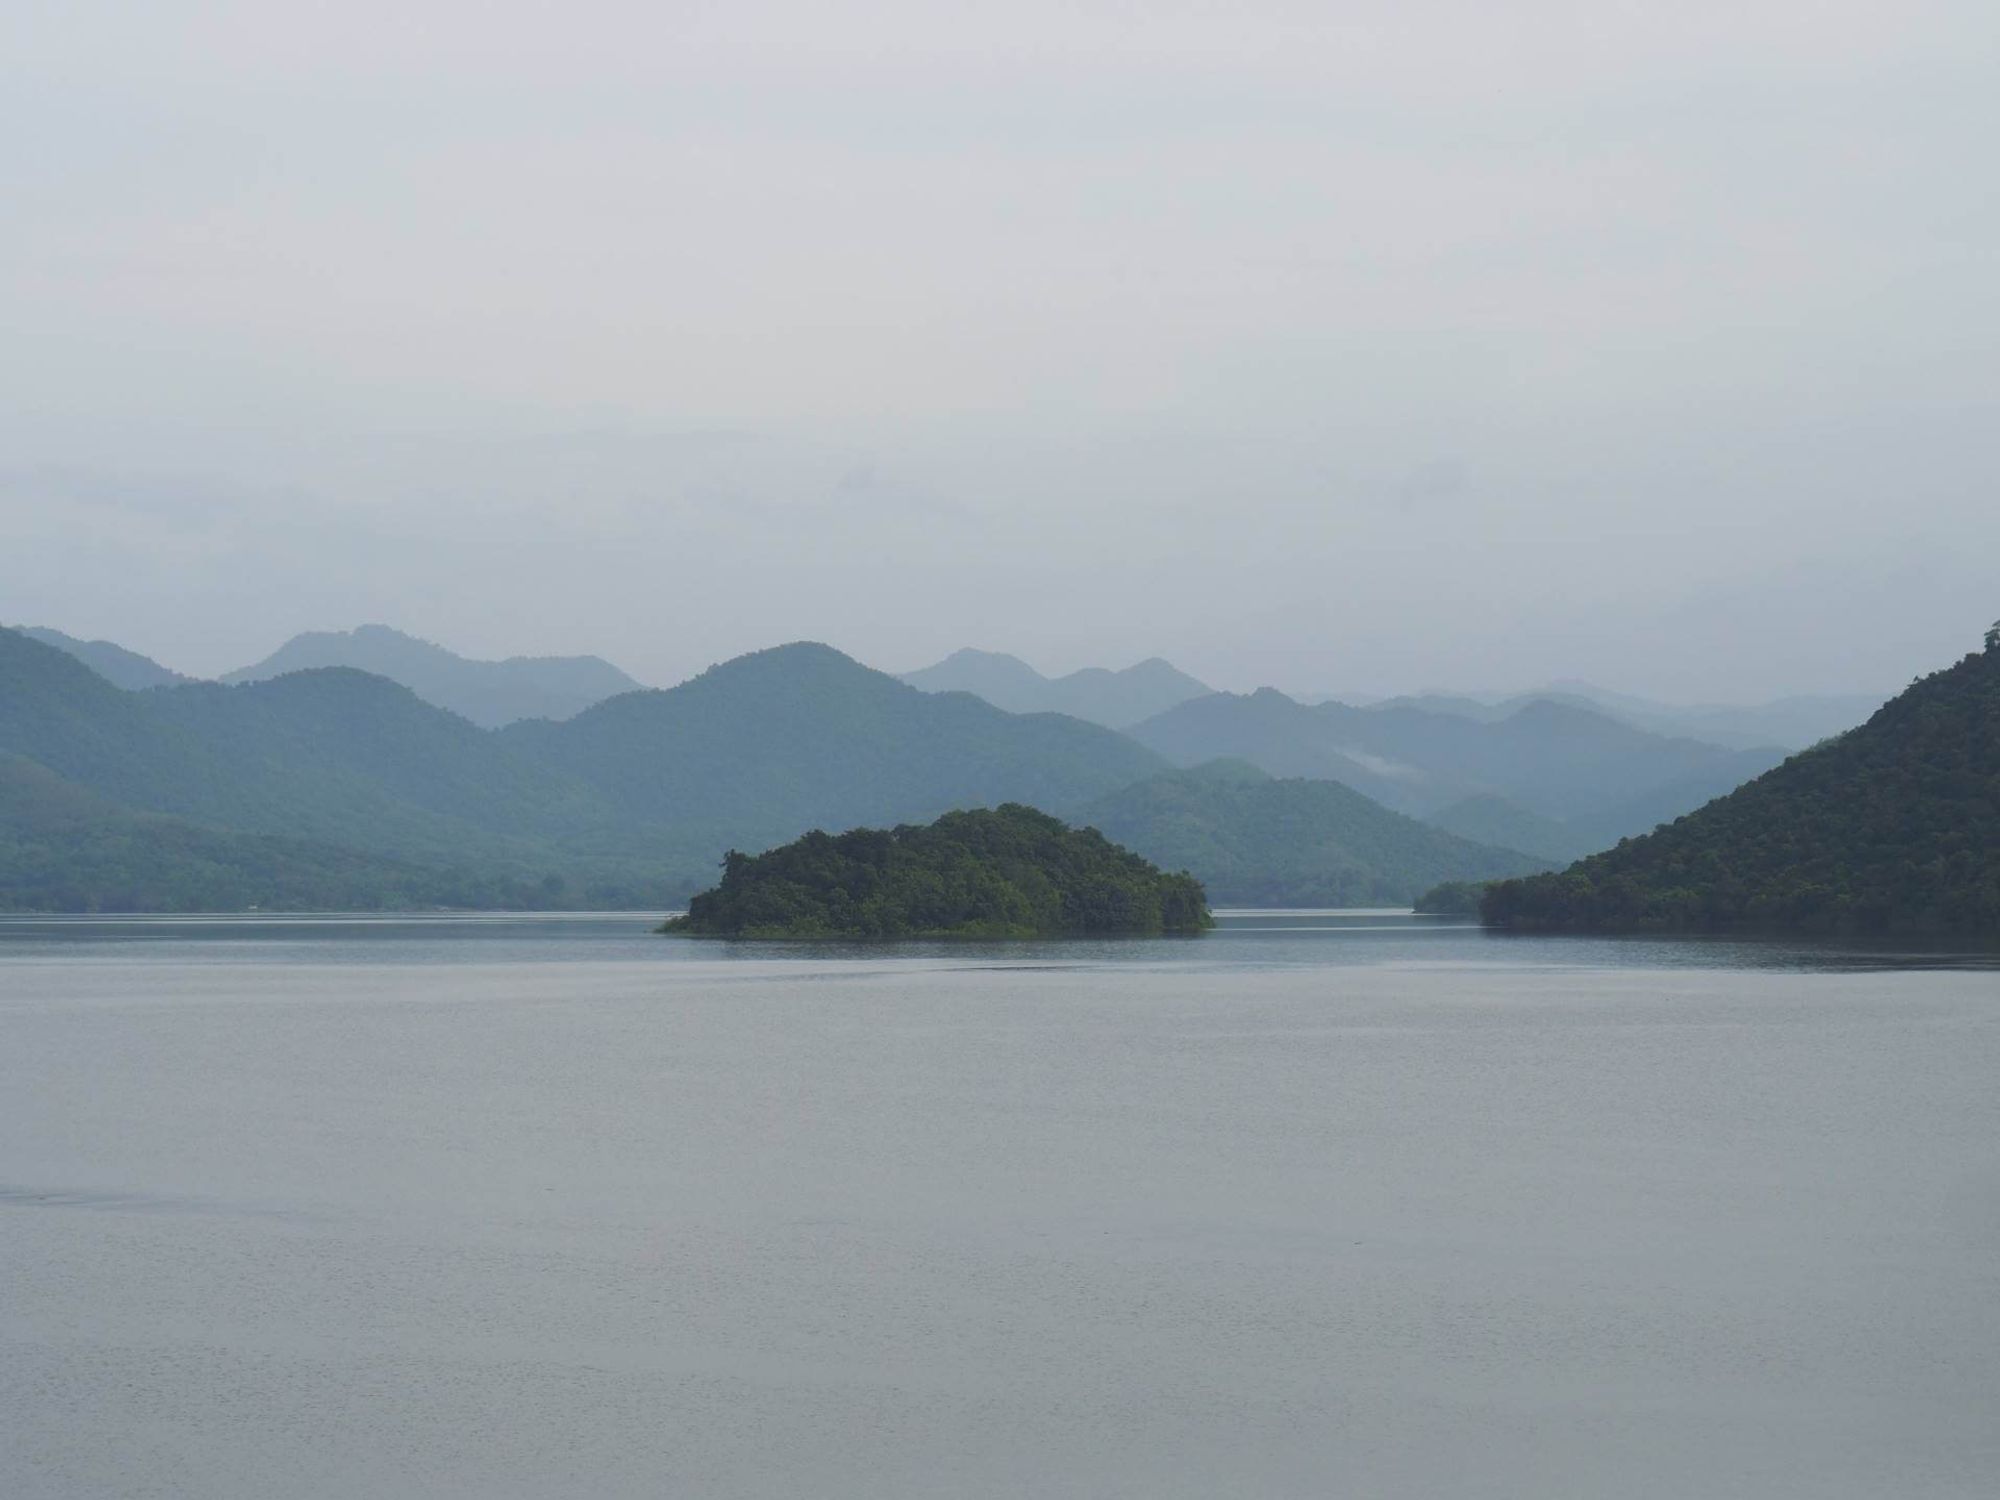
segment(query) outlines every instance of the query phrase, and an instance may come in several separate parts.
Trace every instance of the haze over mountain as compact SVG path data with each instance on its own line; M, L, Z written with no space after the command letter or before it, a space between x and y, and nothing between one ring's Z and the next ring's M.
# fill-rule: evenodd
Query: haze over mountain
M548 901L655 905L705 885L728 846L765 847L816 827L925 820L953 807L1022 801L1067 808L1163 768L1159 758L1114 732L1058 715L1012 716L966 695L927 695L819 645L782 646L722 665L675 689L624 694L564 723L537 719L487 731L385 679L348 668L313 668L245 684L194 683L143 693L120 691L67 654L0 630L0 753L16 754L127 813L167 814L210 829L281 836L422 866L427 877L456 870L456 887L473 891L546 889Z
M1504 883L1488 891L1481 910L1492 924L1541 930L1777 928L1882 931L2000 931L2000 625L1994 626L1985 650L1911 685L1855 730L1792 757L1779 767L1667 827L1581 861L1564 872Z
M83 662L100 675L122 689L141 690L195 680L108 640L82 640L51 628L20 626L15 628L28 637L61 650Z
M1549 862L1520 852L1476 843L1390 810L1337 782L1273 778L1246 762L1223 760L1153 777L1098 798L1076 816L1166 869L1186 869L1202 881L1212 901L1235 905L1304 906L1406 905L1418 893L1443 881L1484 880L1546 868Z
M244 684L192 683L141 693L119 690L69 656L13 632L0 632L0 753L13 755L12 802L0 812L0 887L12 903L197 905L316 899L354 904L659 904L707 884L724 849L767 849L805 831L921 822L953 808L1019 801L1090 823L1176 866L1191 865L1230 900L1396 901L1437 880L1483 878L1536 868L1534 858L1467 842L1379 807L1354 790L1324 782L1274 781L1244 764L1171 774L1157 755L1117 732L1057 713L1013 715L966 693L925 693L818 644L797 643L726 662L671 690L624 693L563 722L535 719L488 731L384 678L345 667L308 668ZM36 798L65 812L56 823L27 816Z
M1356 708L1338 703L1303 705L1268 687L1249 695L1217 694L1189 701L1132 728L1132 736L1182 766L1224 756L1250 761L1271 775L1340 781L1401 812L1449 818L1469 798L1501 798L1533 817L1563 825L1563 834L1540 837L1531 851L1558 858L1569 849L1602 847L1719 795L1784 758L1780 749L1737 751L1636 729L1594 710L1542 700L1531 701L1503 718L1484 720L1408 707Z
M664 830L716 853L730 841L747 850L770 846L815 826L832 829L928 820L951 808L1015 801L1057 812L1164 767L1159 757L1111 730L1058 714L1012 715L966 694L926 694L819 643L793 643L725 662L672 689L623 695L562 724L521 723L503 732L504 740L593 788L634 825Z
M1803 748L1862 723L1880 706L1888 694L1800 695L1747 705L1675 705L1617 692L1579 681L1562 681L1540 691L1494 696L1430 693L1406 695L1370 703L1368 708L1380 710L1408 707L1490 721L1508 718L1533 701L1550 701L1596 710L1630 725L1672 737L1690 738L1732 749Z
M427 702L452 711L486 728L530 718L566 719L597 702L644 686L610 664L595 656L551 657L518 656L496 661L469 660L435 644L382 625L365 625L345 632L308 632L295 636L261 662L224 674L220 680L231 684L263 680L290 672L323 667L351 667L401 683Z
M1048 678L1016 656L964 648L930 667L904 674L901 680L928 692L968 691L996 706L1015 713L1058 712L1122 730L1186 700L1212 692L1210 688L1157 656L1123 669L1085 668L1058 678Z

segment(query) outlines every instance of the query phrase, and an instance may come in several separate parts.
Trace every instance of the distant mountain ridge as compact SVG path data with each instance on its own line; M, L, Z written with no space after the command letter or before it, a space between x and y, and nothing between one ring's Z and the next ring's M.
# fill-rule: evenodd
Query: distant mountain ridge
M1509 717L1531 702L1548 701L1598 712L1635 727L1666 736L1689 738L1731 749L1802 749L1864 722L1883 701L1884 694L1795 695L1752 705L1674 705L1607 690L1586 682L1566 680L1532 692L1496 696L1430 693L1406 695L1367 704L1375 712L1407 707L1494 722Z
M1019 801L1066 819L1098 819L1146 856L1196 868L1227 901L1337 903L1403 900L1430 883L1513 874L1652 826L1756 773L1759 756L1650 735L1585 709L1539 702L1495 724L1418 711L1300 705L1273 691L1186 699L1128 735L1059 712L1013 714L964 692L927 693L815 643L795 643L729 660L672 689L622 692L564 720L529 718L488 730L385 677L347 666L313 667L241 683L184 682L140 692L121 690L76 657L17 632L0 630L0 750L37 768L16 776L13 810L0 809L0 901L93 904L140 892L167 905L231 899L262 881L293 895L377 890L376 903L658 905L708 885L724 850L771 848L811 830L918 823L955 809ZM76 862L64 866L61 840L10 838L36 785L75 809ZM1202 766L1232 753L1253 765Z
M1206 694L1213 690L1159 657L1151 658L1124 669L1085 668L1058 678L1047 678L1018 657L966 648L927 668L903 675L901 680L926 692L967 691L1002 709L1016 713L1057 712L1122 730L1189 699Z
M526 718L566 719L606 699L644 686L598 656L513 657L495 661L471 659L384 625L365 625L345 632L308 632L294 637L264 660L224 675L220 680L229 685L260 681L296 671L329 667L349 667L399 682L430 704L451 710L481 727L494 728Z
M1472 798L1492 817L1496 797L1543 825L1556 824L1530 852L1556 857L1609 844L1701 804L1779 762L1784 753L1777 749L1743 752L1637 729L1589 708L1536 698L1502 718L1480 719L1410 707L1357 708L1334 701L1306 706L1269 687L1250 694L1219 693L1187 701L1132 728L1133 737L1183 767L1224 756L1246 760L1273 776L1339 781L1400 812L1449 819ZM1460 822L1454 830L1488 839L1502 828Z
M16 627L23 635L69 654L121 689L137 691L195 680L115 643L101 639L85 641L48 627Z
M1446 881L1481 881L1548 868L1549 860L1473 842L1390 810L1337 782L1274 778L1242 761L1216 761L1192 769L1167 772L1108 794L1085 806L1077 817L1160 866L1191 871L1217 903L1259 906L1359 906L1408 904L1419 892Z

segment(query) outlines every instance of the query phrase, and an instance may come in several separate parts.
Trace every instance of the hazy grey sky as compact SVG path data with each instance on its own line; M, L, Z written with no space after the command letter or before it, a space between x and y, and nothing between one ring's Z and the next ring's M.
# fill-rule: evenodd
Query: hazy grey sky
M967 643L1015 651L1051 670L1162 653L1219 685L1362 691L1531 684L1564 675L1685 699L1893 686L1968 649L2000 609L2000 178L2000 5L1978 3L1782 3L906 4L123 3L13 1L0 21L0 618L111 636L188 671L241 665L295 631L383 620L476 654L593 650L659 683L745 649L810 636L900 670Z

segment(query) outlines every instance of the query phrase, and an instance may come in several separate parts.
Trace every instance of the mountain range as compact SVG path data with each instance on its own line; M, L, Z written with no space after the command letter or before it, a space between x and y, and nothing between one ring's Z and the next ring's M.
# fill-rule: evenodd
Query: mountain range
M473 660L386 626L375 624L340 632L308 632L294 637L261 662L225 674L220 680L231 684L260 681L296 671L328 667L351 667L402 684L428 703L453 711L483 727L497 727L523 719L566 719L607 698L639 689L643 684L596 656L544 657L515 656L501 660Z
M738 658L672 690L626 693L563 723L534 719L491 731L422 701L406 687L348 668L316 668L246 684L190 683L140 693L120 690L73 658L13 631L0 631L0 751L32 765L44 788L108 819L165 816L208 831L277 837L454 875L460 885L559 890L569 902L657 905L704 885L729 846L763 847L811 829L929 818L954 807L1020 801L1066 809L1165 768L1157 757L1113 731L1056 715L1012 716L966 695L926 695L820 645L798 644ZM2 881L21 902L19 872ZM89 905L106 884L75 893Z
M1200 877L1212 901L1239 906L1378 906L1407 904L1417 893L1447 880L1489 880L1546 868L1547 860L1461 838L1388 809L1338 782L1274 778L1244 761L1218 760L1189 770L1164 772L1086 804L1079 816L1114 840L1167 869L1186 869Z
M967 692L1014 713L1057 712L1122 730L1189 699L1209 694L1212 689L1160 658L1150 658L1126 669L1085 668L1058 678L1048 678L1015 656L966 648L929 667L903 675L902 681L928 692Z
M1670 737L1689 738L1731 749L1802 749L1863 723L1880 705L1887 694L1794 695L1752 705L1674 705L1620 693L1572 679L1534 692L1496 696L1427 693L1380 700L1366 706L1375 710L1414 708L1488 721L1506 719L1533 701L1549 701L1598 712L1631 726Z
M1223 757L1245 760L1274 776L1339 781L1398 811L1433 820L1450 831L1483 839L1505 833L1511 846L1558 860L1604 846L1703 804L1784 759L1778 748L1741 751L1640 730L1593 710L1536 698L1503 717L1477 719L1412 707L1357 708L1336 702L1305 705L1267 687L1250 694L1219 693L1192 699L1133 727L1131 736L1181 767Z
M1599 848L1727 790L1778 758L1653 735L1590 710L1537 701L1495 720L1399 708L1303 705L1269 690L1247 695L1197 692L1123 733L1059 712L1011 713L963 690L926 692L816 644L798 643L736 658L672 689L620 691L561 719L546 713L485 727L394 680L347 665L278 668L321 655L372 651L389 663L444 696L469 680L458 669L523 665L469 662L391 630L370 628L303 639L233 682L191 682L106 643L56 642L0 631L0 754L15 757L12 798L0 815L0 903L98 905L115 897L200 904L269 885L264 905L320 893L347 904L660 904L707 884L724 850L768 848L807 831L928 820L949 809L1016 801L1098 824L1148 858L1197 873L1223 902L1340 904L1400 901L1435 882L1516 875ZM71 813L72 869L26 811L38 788ZM1125 673L1077 674L1057 682L1202 685L1146 663ZM125 672L135 689L115 687L103 667Z

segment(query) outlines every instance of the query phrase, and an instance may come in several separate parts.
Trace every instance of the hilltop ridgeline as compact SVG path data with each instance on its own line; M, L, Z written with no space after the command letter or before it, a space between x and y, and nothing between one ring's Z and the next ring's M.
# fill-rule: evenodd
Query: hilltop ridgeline
M1221 760L1184 771L1165 772L1093 800L1079 816L1122 844L1167 867L1192 870L1213 898L1229 906L1400 906L1439 881L1483 879L1524 874L1549 868L1551 861L1465 839L1388 809L1338 782L1272 778L1246 762Z
M130 691L143 691L154 687L175 685L195 680L144 656L104 639L84 640L48 627L24 626L16 627L22 635L70 655L119 688Z
M916 938L1007 938L1194 933L1213 925L1202 887L1188 874L1169 875L1090 829L1076 829L1030 807L1008 803L996 809L949 812L930 825L856 830L836 836L817 831L756 857L730 852L720 885L693 898L685 915L667 921L663 932L736 938L881 940Z
M1187 869L1220 899L1249 904L1399 904L1431 882L1526 874L1549 856L1582 853L1536 840L1547 824L1498 800L1452 838L1329 780L1273 780L1249 764L1176 770L1130 737L1061 714L1009 714L964 692L924 693L818 644L794 643L730 660L671 690L621 693L561 722L540 718L484 730L387 678L350 667L310 668L236 686L196 681L123 692L72 652L0 629L0 750L44 770L54 782L20 778L0 804L0 909L197 909L276 904L670 907L709 884L725 849L768 849L812 830L927 822L946 810L1021 802L1092 827L1168 869ZM30 805L59 782L71 822L60 838L32 820ZM1674 756L1627 779L1683 767ZM1660 742L1638 735L1641 763ZM1611 725L1613 758L1628 732Z
M1336 702L1302 704L1271 688L1248 694L1217 693L1185 702L1131 728L1132 737L1183 768L1219 758L1243 759L1276 777L1340 782L1394 810L1431 821L1461 836L1560 860L1592 852L1701 805L1782 761L1779 749L1738 751L1639 730L1588 708L1536 699L1491 722L1410 707L1358 708Z
M24 821L28 796L0 802L0 909L186 909L295 901L322 889L348 906L496 904L652 908L675 903L707 883L726 848L772 846L815 826L850 827L929 819L952 807L1025 800L1066 809L1164 768L1160 760L1112 731L1057 716L1013 716L964 695L926 695L817 644L782 646L723 664L672 690L626 693L561 723L538 720L485 731L388 680L345 667L305 670L235 686L207 682L124 692L66 652L0 629L0 751L33 763L87 798L72 799L80 824L104 825L87 862L77 835L52 841ZM258 885L275 867L269 846L223 841L198 845L149 823L143 841L107 836L122 816L163 814L202 829L287 838L286 878Z
M902 675L902 681L928 692L968 692L1013 713L1056 712L1122 730L1180 703L1212 692L1206 685L1156 656L1125 669L1085 668L1058 678L1048 678L1017 657L967 648L925 669Z
M294 637L262 661L224 675L221 681L231 684L260 681L297 671L334 667L355 668L402 684L427 703L450 710L487 729L527 719L567 720L595 704L624 693L642 690L642 685L598 656L516 657L478 661L383 625L364 625L351 631L309 632Z
M1559 872L1499 883L1488 889L1480 910L1489 925L1526 930L1782 930L1882 932L2000 932L2000 626L1984 651L1913 684L1860 727L1800 754L1701 810Z

